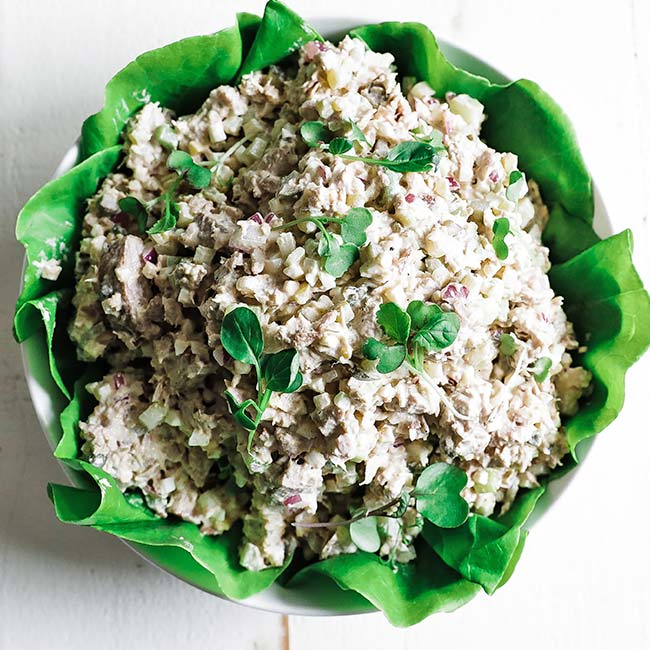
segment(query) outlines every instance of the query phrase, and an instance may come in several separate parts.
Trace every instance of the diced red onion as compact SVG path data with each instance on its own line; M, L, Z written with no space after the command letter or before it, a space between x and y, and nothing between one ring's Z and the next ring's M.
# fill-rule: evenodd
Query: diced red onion
M494 183L496 183L498 180L498 174L497 170L491 170L489 174L489 179Z
M123 374L121 373L115 373L113 377L113 381L115 389L118 390L125 384L125 380Z
M313 59L318 53L323 52L327 49L324 43L317 41L311 41L304 46L304 51L306 59L309 60Z
M276 217L275 213L271 212L269 212L264 218L264 222L269 223Z
M452 176L448 176L447 179L448 182L452 191L456 191L460 189L460 186L456 179Z
M285 506L293 505L301 502L302 500L301 496L299 494L295 494L286 498L283 502Z
M260 212L255 212L255 213L249 216L248 219L253 221L258 224L262 223L263 218Z
M405 201L408 203L412 203L414 202L416 198L414 194L412 193L408 193L405 197Z
M158 254L154 247L148 250L143 254L143 259L145 262L149 262L153 264L155 264L156 263L158 258Z
M467 298L468 294L468 289L464 285L455 283L449 283L445 288L442 293L442 299L445 301L450 302L460 298L463 299Z

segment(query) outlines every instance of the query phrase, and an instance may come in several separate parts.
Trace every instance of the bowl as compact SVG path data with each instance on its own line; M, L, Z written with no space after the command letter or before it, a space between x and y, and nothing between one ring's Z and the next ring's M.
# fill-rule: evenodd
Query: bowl
M309 584L299 589L290 589L274 584L264 591L244 600L234 602L258 609L286 614L322 616L346 615L373 612L377 609L356 592L340 590L327 578L314 576ZM38 420L50 445L53 449L62 433L56 414L64 400L49 374L44 332L37 333L22 345L23 364L28 387ZM144 546L131 542L123 542L150 563L191 585L226 600L209 575L195 571L190 575L179 576L176 566L169 566L169 552L164 558L156 546ZM499 83L511 81L508 77L479 57L446 39L439 38L438 42L444 55L455 65ZM550 483L529 521L528 526L537 522L564 490L575 475L575 469ZM335 41L354 26L368 22L363 20L323 19L310 21L327 39ZM604 237L613 234L612 224L597 188L594 185L595 214L594 227L599 236ZM60 176L74 166L79 154L78 144L74 144L65 155L54 173L53 178ZM579 447L579 457L584 457L594 440L590 438ZM71 482L75 484L75 475L61 462L62 468ZM179 561L183 552L179 550Z

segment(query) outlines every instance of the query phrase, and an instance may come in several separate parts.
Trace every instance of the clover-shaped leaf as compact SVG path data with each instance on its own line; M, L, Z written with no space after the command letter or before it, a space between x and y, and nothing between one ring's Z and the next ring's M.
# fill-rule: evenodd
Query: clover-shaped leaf
M401 366L405 359L406 355L406 348L403 344L391 345L386 344L373 338L369 338L363 345L362 352L365 357L370 360L378 360L377 371L384 374L392 372Z
M363 246L366 242L367 238L366 234L366 230L373 220L371 212L365 208L351 208L341 223L341 236L344 242L358 246Z
M442 528L453 528L459 526L467 519L469 512L468 503L459 495L467 483L467 477L464 471L453 465L442 462L437 462L427 467L418 478L413 496L415 496L417 510L428 520Z
M374 516L370 516L351 522L349 526L350 537L356 546L361 550L373 553L379 550L381 546L381 541L378 529L378 519Z

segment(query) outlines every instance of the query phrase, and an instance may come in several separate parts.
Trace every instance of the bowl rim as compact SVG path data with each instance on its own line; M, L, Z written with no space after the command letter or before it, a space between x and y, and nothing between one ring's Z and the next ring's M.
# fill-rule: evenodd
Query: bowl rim
M305 598L307 589L288 589L275 583L263 591L242 600L231 599L219 592L208 589L164 566L149 556L134 543L117 538L149 564L193 587L224 600L259 610L287 615L320 616L344 616L378 612L374 605L358 594L340 589L330 579L326 586L319 584L319 589L332 590L317 597ZM41 384L35 375L33 357L39 352L35 349L42 343L42 331L20 345L23 368L30 396L38 422L53 452L55 445L52 428L56 429L58 425L48 412L52 406L52 395ZM466 57L503 82L513 80L486 60L460 44L436 31L436 40L445 55ZM551 482L528 521L528 529L535 525L557 500L575 477L580 464L561 477ZM315 26L327 38L334 38L358 25L372 24L361 19L316 16L306 21ZM613 225L596 184L592 178L594 201L594 228L601 237L613 234ZM80 153L78 138L59 162L50 180L54 180L75 166ZM74 473L62 460L56 459L69 481L74 485L79 485ZM594 441L593 436L579 446L579 454L581 461L586 457ZM21 277L21 290L27 260L24 255ZM354 598L346 605L344 595L354 593ZM329 607L323 604L323 596L331 603Z

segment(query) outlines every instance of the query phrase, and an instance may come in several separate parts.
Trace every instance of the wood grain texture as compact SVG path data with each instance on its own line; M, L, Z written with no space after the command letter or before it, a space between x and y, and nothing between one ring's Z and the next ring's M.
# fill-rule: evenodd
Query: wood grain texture
M100 105L104 81L139 52L187 35L206 32L233 23L234 11L260 11L263 1L244 0L236 4L199 0L181 5L170 0L97 0L88 3L81 0L0 0L0 141L5 151L0 169L0 202L3 227L0 233L0 347L0 593L0 648L75 650L91 639L94 650L130 648L300 649L361 648L418 650L429 646L507 650L511 648L640 649L650 645L650 561L650 528L638 513L646 508L647 467L650 446L645 409L650 359L640 362L629 375L627 405L621 417L598 441L572 485L531 534L519 568L508 585L491 598L480 597L459 612L435 617L409 630L392 629L380 615L332 619L285 618L229 604L192 589L150 567L118 541L95 532L58 524L46 496L45 483L63 478L38 427L24 383L18 349L11 340L10 325L23 251L13 241L13 223L19 207L47 178L77 133L82 119ZM421 20L441 34L463 44L509 74L533 78L554 95L574 121L586 156L617 230L631 226L635 234L638 268L650 285L650 44L650 4L647 0L575 1L505 1L356 2L330 0L319 8L306 0L293 0L292 7L308 16L349 16L353 18Z

